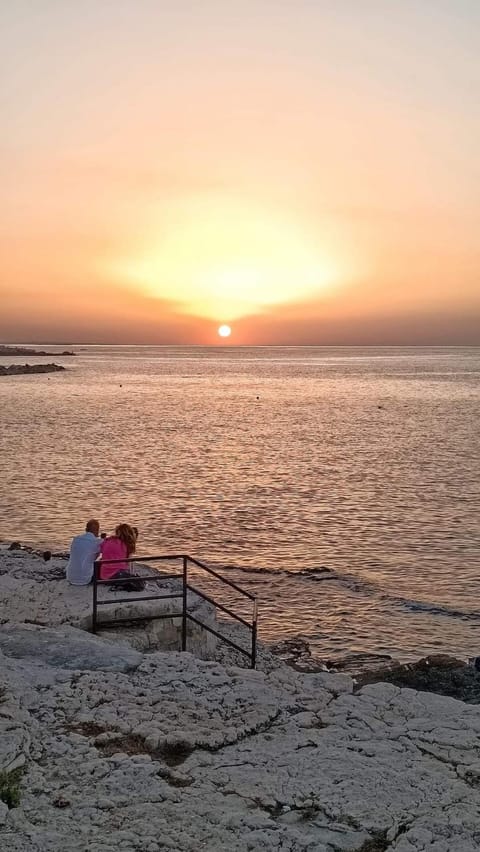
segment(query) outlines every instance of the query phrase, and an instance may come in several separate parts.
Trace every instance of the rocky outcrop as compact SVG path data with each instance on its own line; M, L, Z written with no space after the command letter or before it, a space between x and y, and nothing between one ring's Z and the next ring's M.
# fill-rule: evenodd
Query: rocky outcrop
M480 672L472 665L466 665L464 661L443 655L432 655L411 663L402 664L392 661L388 666L384 666L373 671L365 672L356 677L357 685L362 686L368 683L383 682L426 692L432 692L461 700L469 703L480 704Z
M275 656L297 671L312 672L329 671L328 667L324 661L312 655L310 646L308 642L300 637L289 638L270 644L270 650Z
M74 356L75 352L66 350L60 353L56 353L40 350L35 350L27 347L23 347L3 345L0 344L0 357L8 357L6 356L17 357L28 356L33 357L57 355L57 357L62 356Z
M304 638L296 636L269 645L270 651L277 657L297 671L310 672L328 671L338 673L345 673L357 677L361 681L363 674L376 673L390 670L385 667L387 662L397 666L389 655L383 655L367 653L351 653L339 658L331 659L319 657L312 653L311 645ZM372 677L372 681L382 679L379 677ZM366 682L370 682L367 678Z
M72 589L75 599L65 594L64 562L56 556L46 562L24 548L0 548L0 849L9 852L198 852L388 852L478 852L480 833L480 706L383 682L359 686L348 674L298 672L260 648L258 672L212 660L204 661L188 653L138 652L125 638L96 636L67 624L77 606L79 621L88 615L89 589ZM278 648L279 652L306 656L304 646Z
M65 371L67 369L60 365L53 363L48 364L38 365L31 365L27 364L23 365L11 365L7 367L0 365L0 376L14 376L28 374L37 374L57 372Z
M72 586L65 580L66 560L60 557L54 557L46 561L30 548L19 546L12 550L9 546L0 546L0 622L26 623L42 627L62 627L66 625L89 631L92 626L92 586ZM175 616L181 611L181 598L176 597L157 600L147 600L151 595L177 593L181 591L181 580L165 580L155 571L142 568L147 584L145 590L131 596L140 600L125 601L126 594L110 590L107 585L98 588L98 601L113 600L111 604L99 607L99 618L106 623L121 619L143 618L137 625L127 624L117 628L108 627L108 635L112 641L126 640L140 650L179 650L181 638L181 619ZM215 652L216 638L189 620L187 627L187 646L200 656L209 657ZM218 628L214 607L190 591L187 599L188 611L198 619L214 628Z
M112 647L107 641L83 634L100 666L78 669L79 658L69 657L68 646L76 647L78 631L63 628L65 655L13 656L13 645L0 654L2 693L0 708L0 774L17 787L0 809L0 848L14 852L146 852L168 849L180 852L258 852L366 852L477 852L480 833L480 708L449 699L383 684L367 685L354 695L352 680L344 675L298 673L281 664L270 672L253 672L196 659L189 654L148 653L129 671L110 670Z
M107 647L101 639L71 627L55 628L39 627L28 624L5 624L0 631L0 651L6 656L21 660L26 659L39 663L44 662L51 666L73 669L127 672L137 667L142 660L142 655L126 643L118 642Z

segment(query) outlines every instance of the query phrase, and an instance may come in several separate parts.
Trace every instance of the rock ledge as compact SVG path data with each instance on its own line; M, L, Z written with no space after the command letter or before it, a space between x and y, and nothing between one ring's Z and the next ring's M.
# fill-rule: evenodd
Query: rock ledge
M0 365L0 376L12 376L28 374L39 374L66 371L66 368L60 365L53 363L37 365L31 365L27 364L23 365L16 365L4 366Z

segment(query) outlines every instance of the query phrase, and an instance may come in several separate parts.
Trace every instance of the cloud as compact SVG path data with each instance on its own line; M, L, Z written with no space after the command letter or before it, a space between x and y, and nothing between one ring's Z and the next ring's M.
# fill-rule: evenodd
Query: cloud
M217 324L211 320L178 313L176 304L170 301L150 298L115 289L96 295L94 290L73 293L66 291L63 299L46 296L36 300L35 312L30 309L36 292L32 289L5 301L0 319L0 339L9 342L35 342L180 345L214 345L220 342L217 333ZM310 301L287 305L236 320L230 344L238 345L480 345L480 307L433 310L424 309L380 312L364 311L363 315L338 311L325 301Z
M444 304L433 307L427 304L421 304L415 307L404 305L400 308L374 307L375 299L371 301L367 298L364 305L359 304L358 293L354 302L352 292L346 291L333 303L325 299L306 302L299 302L279 307L272 311L243 318L235 323L233 340L250 345L480 345L480 300L453 306Z
M0 316L0 339L13 342L40 341L82 343L123 343L184 344L207 341L211 323L180 314L174 301L149 298L120 288L89 285L75 286L53 284L49 287L38 288L32 285L6 293L2 301L2 312Z

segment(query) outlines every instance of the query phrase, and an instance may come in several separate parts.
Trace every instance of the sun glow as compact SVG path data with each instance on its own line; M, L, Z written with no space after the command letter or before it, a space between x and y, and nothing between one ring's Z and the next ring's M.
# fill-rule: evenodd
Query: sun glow
M186 202L172 204L161 225L152 223L145 230L151 235L144 243L133 248L130 256L109 265L108 274L142 289L148 296L173 302L179 312L216 320L226 316L233 319L262 312L272 306L306 299L331 288L340 279L338 266L300 223L280 217L278 213L235 200L207 197L190 199Z
M231 330L230 326L226 325L221 325L218 329L218 335L223 338L228 338L231 334Z

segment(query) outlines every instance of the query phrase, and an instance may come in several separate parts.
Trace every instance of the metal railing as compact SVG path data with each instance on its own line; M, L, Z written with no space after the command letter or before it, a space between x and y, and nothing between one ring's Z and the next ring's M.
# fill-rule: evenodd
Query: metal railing
M155 619L178 618L182 620L181 633L181 651L187 651L187 622L191 621L249 658L252 670L256 667L258 607L256 596L242 588L213 569L196 559L185 554L175 554L150 557L96 561L94 565L93 580L92 633L97 633L98 629L113 628L122 623L133 623ZM244 648L195 616L188 609L188 590L246 627L250 632L250 650ZM190 563L198 571L203 571L234 590L241 595L252 601L253 607L251 622L189 582L189 567ZM182 599L181 611L139 615L115 618L100 621L98 615L98 607L110 604L131 603L175 598ZM150 563L181 560L182 573L152 574L140 576L134 575L119 578L101 579L101 565ZM98 588L102 586L121 587L136 580L142 580L153 584L173 579L181 580L181 589L177 592L170 592L163 594L140 594L136 596L134 592L129 592L127 597L98 598Z

